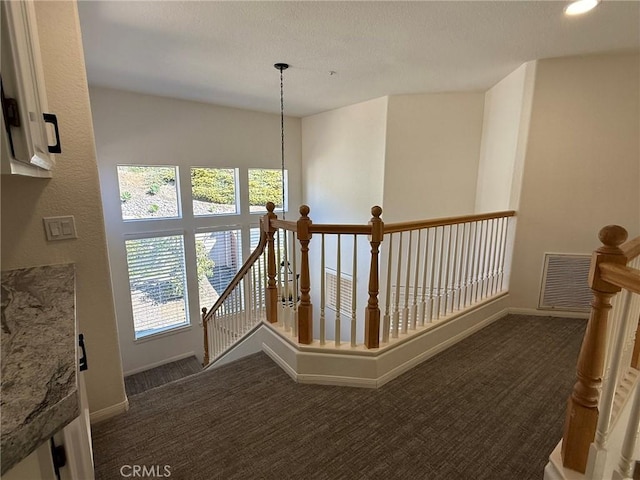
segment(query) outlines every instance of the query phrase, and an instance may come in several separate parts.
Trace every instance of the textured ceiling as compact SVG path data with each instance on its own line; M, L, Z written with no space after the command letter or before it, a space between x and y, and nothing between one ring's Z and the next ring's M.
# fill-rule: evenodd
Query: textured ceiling
M369 2L347 1L267 2L82 1L78 2L89 84L269 112L279 111L279 73L272 65L279 61L292 65L285 73L285 108L288 115L303 116L391 94L486 90L524 62L535 59L640 48L640 1L604 1L593 11L581 17L565 17L562 11L567 2L543 1L477 1Z

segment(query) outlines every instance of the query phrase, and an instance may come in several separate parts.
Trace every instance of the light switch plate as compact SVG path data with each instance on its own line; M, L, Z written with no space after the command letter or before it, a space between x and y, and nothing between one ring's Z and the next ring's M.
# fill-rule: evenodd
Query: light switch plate
M48 241L71 239L77 238L77 235L75 225L75 221L73 216L58 216L56 217L44 217L43 219L46 236Z

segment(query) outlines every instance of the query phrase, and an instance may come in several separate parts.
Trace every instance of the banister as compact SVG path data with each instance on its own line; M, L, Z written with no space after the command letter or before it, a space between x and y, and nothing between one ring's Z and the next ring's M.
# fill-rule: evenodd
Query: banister
M267 236L265 232L261 230L259 242L255 249L242 266L216 301L210 310L205 314L203 314L203 323L205 323L211 319L215 312L224 302L244 277L249 270L262 254L265 248L267 240Z
M620 248L623 252L627 259L629 261L639 256L640 256L640 236L628 241L620 246Z
M345 224L312 224L309 229L310 233L339 234L371 235L372 230L371 225Z
M272 227L276 229L281 228L285 230L292 231L296 232L297 226L297 222L293 221L290 221L274 218L270 221Z
M482 214L467 215L459 216L438 218L437 219L413 221L384 224L384 234L413 230L464 223L515 216L516 212L512 210L496 212Z
M608 225L600 230L598 235L602 245L593 254L589 276L589 285L593 293L590 315L577 363L577 379L568 402L561 452L563 467L585 473L591 444L594 440L599 417L598 403L600 394L607 346L606 339L613 296L622 289L615 283L619 276L619 267L626 266L627 260L620 246L627 240L627 231L618 225ZM604 279L607 270L613 282Z
M309 207L305 205L300 207L300 218L296 221L279 220L274 212L275 206L271 201L266 204L267 213L260 218L260 240L257 246L210 309L202 309L202 318L205 337L205 356L209 357L207 347L212 347L213 356L217 357L218 345L226 343L225 337L217 337L213 330L219 327L216 322L227 315L226 307L229 301L237 303L231 305L231 315L237 314L242 305L234 295L252 270L264 254L263 271L257 272L264 277L264 293L257 296L264 301L261 314L268 323L279 324L280 312L285 306L278 296L278 292L281 287L276 259L276 236L279 240L278 230L294 233L293 256L293 268L298 274L294 276L293 287L299 294L298 300L293 306L293 312L286 314L284 324L286 330L290 317L294 318L293 335L298 335L297 344L309 344L313 343L313 306L311 302L312 284L309 258L315 246L311 240L313 234L321 234L324 246L324 235L336 235L338 239L338 266L340 262L340 236L347 235L354 235L353 273L355 278L357 251L356 236L366 235L371 248L368 277L368 296L364 313L364 344L368 349L379 348L381 335L384 342L388 342L388 324L384 332L380 331L381 312L378 297L380 293L380 247L386 233L408 233L412 230L440 226L479 222L483 220L504 219L515 215L515 211L508 211L397 223L385 225L381 217L383 208L375 205L371 210L372 216L368 224L314 224L309 216ZM466 289L485 285L486 279L496 275L483 266L470 274L460 268L456 271L456 260L449 266L450 250L455 250L452 255L462 255L464 251L468 262L471 255L471 241L475 255L476 242L479 248L488 242L504 242L505 223L501 223L499 227L491 224L491 234L488 230L476 240L476 232L467 231L463 229L455 231L455 241L452 246L449 237L445 265L437 267L446 271L444 288L454 291L454 283L465 289L465 300L463 308L466 304ZM426 314L427 303L434 298L440 303L442 295L447 300L453 301L455 293L439 293L431 288L428 301L425 289L422 294L423 303L422 308ZM425 279L427 260L421 263L417 260L413 272L417 283L419 267L424 269L423 275ZM351 343L355 347L355 315L351 314L352 322ZM408 318L405 314L403 322L403 334L407 334ZM479 297L496 294L495 290L488 288ZM417 301L418 295L416 290L412 308L417 309ZM413 315L412 331L416 328L416 309ZM355 312L356 287L354 283L353 308ZM337 310L336 327L339 332L339 308ZM442 236L439 250L441 254L444 248L444 241ZM428 233L425 239L425 256L429 241ZM418 248L422 248L420 235L417 236ZM409 284L409 267L407 266L406 284ZM391 251L393 242L391 237L387 248ZM214 339L211 345L206 344L208 337ZM476 298L470 301L470 305L477 301L478 294L476 289ZM296 268L296 261L299 257L300 269ZM338 268L338 291L339 289L340 270ZM223 339L215 345L215 338ZM320 283L323 289L324 274ZM457 291L459 304L461 292ZM411 239L409 239L409 251L411 251ZM498 247L494 245L494 252L498 252ZM298 247L300 257L295 256ZM250 277L246 285L252 284ZM324 318L321 312L321 325ZM325 333L321 332L320 339ZM407 302L405 298L405 310Z
M640 295L640 271L625 265L605 263L599 264L601 278L607 282Z

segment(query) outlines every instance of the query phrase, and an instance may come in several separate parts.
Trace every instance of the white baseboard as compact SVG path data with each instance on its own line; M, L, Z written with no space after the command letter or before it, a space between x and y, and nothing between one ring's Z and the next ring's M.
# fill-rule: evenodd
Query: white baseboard
M90 413L90 423L94 424L115 416L125 412L129 409L129 402L127 397L124 401L106 408Z
M264 352L266 354L295 381L298 382L298 375L296 371L280 356L271 348L263 342L262 349Z
M434 346L428 350L391 370L377 379L377 387L381 386L401 375L412 368L450 347L492 323L504 317L509 313L509 309L505 308L491 316L458 334L450 338L446 341Z
M509 314L527 315L538 316L543 316L565 318L578 318L589 319L589 312L573 312L569 311L549 310L543 310L527 308L521 308L511 307L507 309Z
M350 352L349 356L341 352L327 350L323 352L298 348L271 328L265 328L262 350L294 380L299 383L344 386L366 388L378 388L422 362L460 341L508 314L508 309L504 305L504 299L498 299L485 305L488 317L481 319L482 308L436 326L432 329L396 345L392 349L376 352Z
M128 376L148 370L157 367L170 363L178 361L192 356L196 356L194 352L187 352L182 354L172 357L140 367L124 372L124 377Z
M349 377L333 375L305 374L298 374L298 383L325 385L342 386L364 388L378 388L378 383L376 379L372 379L353 377Z

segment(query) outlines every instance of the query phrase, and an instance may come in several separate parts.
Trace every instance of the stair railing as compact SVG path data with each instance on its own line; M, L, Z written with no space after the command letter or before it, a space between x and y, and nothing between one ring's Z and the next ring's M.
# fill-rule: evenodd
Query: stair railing
M376 206L371 209L372 217L368 224L314 224L309 217L309 207L302 205L299 221L284 221L273 217L269 220L274 240L268 243L268 255L273 257L274 270L268 270L272 309L267 310L267 321L280 327L280 332L298 344L334 347L346 352L363 345L368 349L378 348L411 335L435 322L442 321L505 293L507 289L511 246L515 211L510 211L409 222L386 224L381 219L382 209ZM384 303L384 316L379 306ZM313 320L315 314L318 318L317 325Z
M621 451L618 465L611 471L605 472L609 437L624 400L633 396L633 391L628 391L631 384L637 390L640 384L637 380L639 364L640 340L637 335L640 316L640 236L625 243L628 234L624 228L615 225L604 227L598 234L603 245L593 253L589 278L590 287L593 293L590 316L577 364L577 381L569 398L562 447L562 459L564 467L587 474L588 478L632 478L633 472L633 453L636 445L640 420L640 392L636 392L632 406Z
M265 318L266 298L267 259L265 257L265 249L268 239L263 217L261 221L260 238L258 244L252 253L211 308L202 307L202 321L204 337L204 345L203 366L205 367L215 360L240 340Z
M261 218L261 237L259 245L210 310L203 309L205 365L213 361L263 319L295 344L339 349L344 352L385 347L506 293L507 288L515 211L509 211L409 222L385 224L381 218L382 209L375 205L371 210L372 217L367 224L314 224L309 217L310 209L305 205L301 206L299 220L291 221L277 219L274 203L266 204L267 214Z

